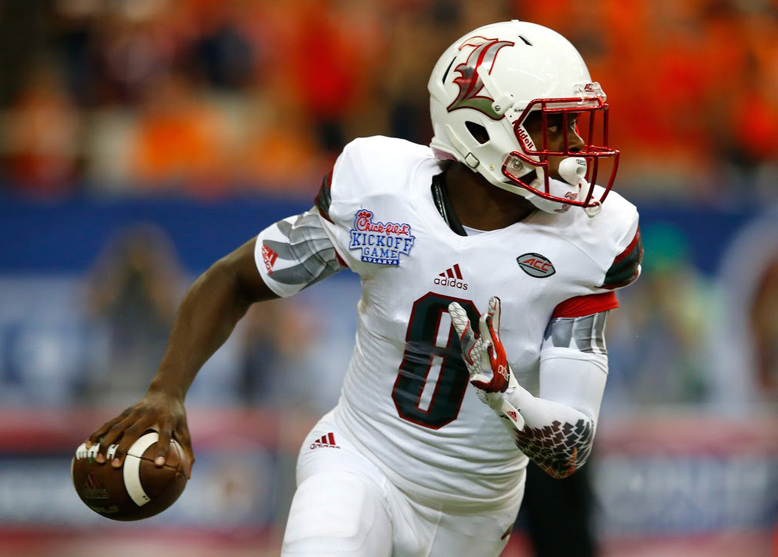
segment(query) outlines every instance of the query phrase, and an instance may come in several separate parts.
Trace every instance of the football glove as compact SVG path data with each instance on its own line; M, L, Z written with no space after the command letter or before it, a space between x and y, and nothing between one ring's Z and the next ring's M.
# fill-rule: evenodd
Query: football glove
M457 302L452 302L448 308L454 328L459 336L463 358L470 376L470 382L476 389L476 393L481 401L490 406L495 412L511 421L518 430L524 429L524 420L515 404L511 401L519 386L508 363L506 354L499 335L501 306L500 300L497 296L490 298L487 312L481 315L479 321L479 335L475 333L465 310Z

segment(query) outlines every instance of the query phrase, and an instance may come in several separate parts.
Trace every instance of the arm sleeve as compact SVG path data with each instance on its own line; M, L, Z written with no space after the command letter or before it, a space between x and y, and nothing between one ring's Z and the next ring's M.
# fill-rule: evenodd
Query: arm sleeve
M608 372L608 363L604 335L607 311L582 317L553 318L548 325L541 351L539 396L535 397L520 386L508 395L512 404L520 411L525 423L523 430L513 429L516 445L552 477L565 478L584 465L590 454L592 448L600 406Z
M614 291L634 283L640 275L643 250L637 212L633 210L627 225L615 245L617 253L606 273L602 285L593 289L596 293L570 298L557 305L545 332L540 357L540 385L539 396L535 397L520 386L509 395L511 404L520 411L525 424L522 430L513 429L517 446L552 477L566 477L585 464L592 448L600 407L608 372L608 361L604 333L608 311L619 306Z
M318 209L315 205L312 209L300 215L289 217L273 224L259 234L255 246L255 261L261 276L270 289L280 297L287 297L344 269L345 265L338 255L330 239L323 229Z

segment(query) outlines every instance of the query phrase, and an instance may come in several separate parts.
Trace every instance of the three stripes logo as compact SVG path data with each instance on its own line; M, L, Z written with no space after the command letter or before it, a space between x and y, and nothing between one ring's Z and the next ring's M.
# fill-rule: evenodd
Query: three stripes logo
M334 434L331 432L324 435L319 439L310 444L310 448L311 450L319 448L328 448L341 449L335 442Z
M89 499L108 499L108 492L93 473L91 471L85 480L82 492L83 497Z
M452 267L441 273L433 281L435 285L448 286L464 290L468 290L468 284L464 282L464 280L459 265L456 264Z
M275 251L263 243L262 249L262 253L263 261L265 265L268 275L272 274L274 265L277 259L278 255Z

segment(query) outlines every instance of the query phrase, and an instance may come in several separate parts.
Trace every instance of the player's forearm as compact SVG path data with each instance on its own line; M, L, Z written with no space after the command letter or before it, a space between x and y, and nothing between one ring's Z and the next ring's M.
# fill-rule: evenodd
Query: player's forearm
M236 275L223 262L217 262L194 282L186 294L177 312L164 356L149 390L162 390L184 397L198 371L205 363L226 341L251 304L251 300L242 294Z
M590 455L595 435L596 425L607 377L607 356L563 348L547 348L541 354L541 386L539 396L535 397L520 386L504 394L506 400L520 413L524 423L524 428L513 428L516 445L552 477L561 478L567 477L583 466Z
M584 465L591 452L595 433L595 424L593 418L570 406L541 398L535 397L523 388L519 387L511 397L515 407L519 409L525 423L523 430L511 427L517 447L551 476L557 478L567 477Z
M591 452L601 403L608 373L608 364L604 334L606 313L578 318L558 318L550 322L541 352L539 397L535 397L521 387L507 395L511 403L520 413L525 423L523 428L513 429L517 446L552 477L561 478L567 477L584 465Z

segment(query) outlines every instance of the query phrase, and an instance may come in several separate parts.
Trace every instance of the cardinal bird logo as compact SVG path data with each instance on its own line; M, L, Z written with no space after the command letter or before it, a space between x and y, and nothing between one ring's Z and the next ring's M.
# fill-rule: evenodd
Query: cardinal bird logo
M479 94L483 88L483 83L476 70L482 66L487 67L490 75L498 53L503 47L516 45L512 42L476 36L467 40L459 47L460 51L466 48L473 49L468 57L467 61L457 66L454 70L461 75L453 80L459 87L459 93L454 101L446 108L449 112L463 108L470 108L480 111L496 121L504 116L499 114L493 109L494 99Z
M82 491L84 497L88 499L108 499L109 495L107 490L98 479L93 472L90 472L85 481Z

